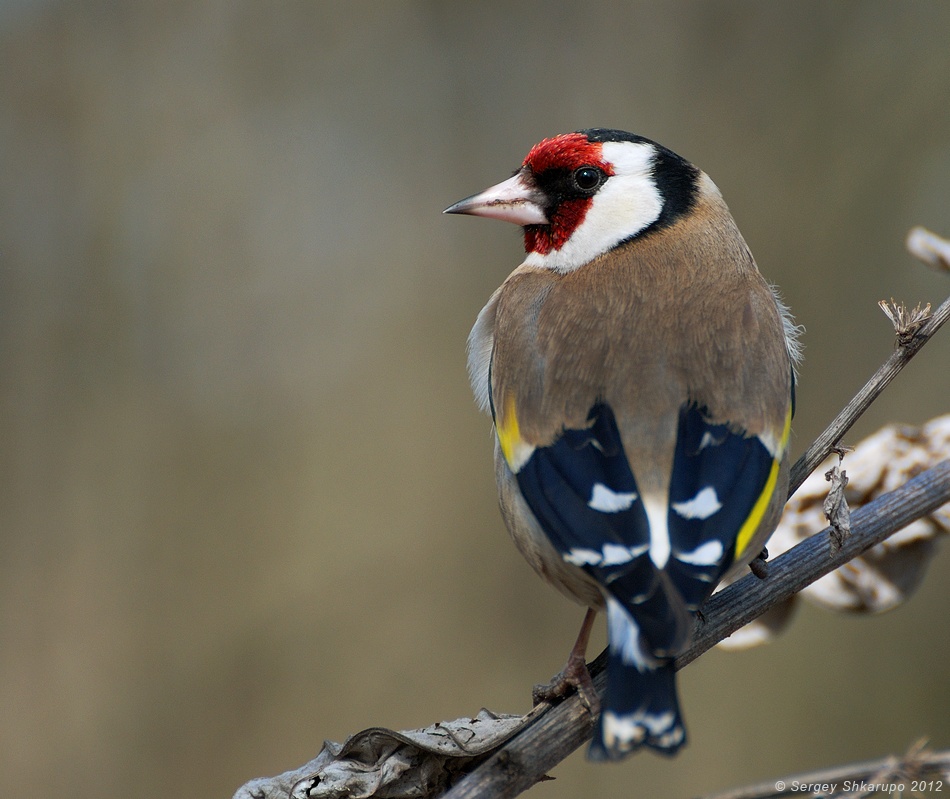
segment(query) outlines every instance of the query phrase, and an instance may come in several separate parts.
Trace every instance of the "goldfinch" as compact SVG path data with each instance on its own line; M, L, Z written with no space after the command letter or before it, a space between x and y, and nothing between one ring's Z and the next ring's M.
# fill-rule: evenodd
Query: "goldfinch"
M643 746L673 755L687 740L675 688L674 659L689 646L695 616L721 579L758 556L778 520L786 495L798 332L783 304L761 275L717 187L707 175L675 153L646 138L618 130L590 129L548 138L533 147L512 178L448 207L444 212L502 219L523 226L526 256L481 310L468 341L469 372L477 402L494 420L496 474L502 514L517 548L542 578L590 610L564 675L596 709L583 656L594 611L606 610L609 646L606 696L588 755L595 760L617 760Z

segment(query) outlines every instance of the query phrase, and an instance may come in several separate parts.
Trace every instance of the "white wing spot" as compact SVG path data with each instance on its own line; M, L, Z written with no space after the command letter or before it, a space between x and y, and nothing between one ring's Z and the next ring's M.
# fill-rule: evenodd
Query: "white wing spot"
M606 513L615 513L629 509L638 498L636 493L615 492L602 483L594 483L588 506L594 510Z
M624 564L634 559L630 548L616 544L608 543L603 546L603 566Z
M675 556L677 560L688 565L701 566L710 566L718 564L722 558L724 550L721 542L717 540L711 540L701 545L691 552L677 553Z
M673 510L682 517L686 519L696 519L705 520L720 510L722 506L713 487L709 486L703 489L692 499L678 503L672 503Z
M601 554L595 550L582 548L572 548L569 552L563 555L563 560L569 563L577 566L592 565L596 565L600 564L603 558Z
M717 438L708 430L703 433L698 449L699 452L708 447L721 445L725 440L725 438Z

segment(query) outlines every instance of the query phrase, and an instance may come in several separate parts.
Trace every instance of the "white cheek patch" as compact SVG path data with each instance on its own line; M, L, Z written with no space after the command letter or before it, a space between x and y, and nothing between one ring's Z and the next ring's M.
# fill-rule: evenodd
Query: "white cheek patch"
M620 142L605 142L602 146L603 159L612 165L614 172L594 196L585 218L562 247L547 254L529 253L524 262L528 265L547 268L563 273L579 268L623 241L637 234L658 220L663 208L663 199L652 174L655 151L651 145L644 143Z

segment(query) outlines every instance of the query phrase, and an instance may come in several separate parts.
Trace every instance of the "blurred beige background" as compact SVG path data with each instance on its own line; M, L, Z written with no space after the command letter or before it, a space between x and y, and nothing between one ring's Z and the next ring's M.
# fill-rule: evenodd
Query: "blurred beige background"
M66 792L72 797L229 796L244 780L298 766L331 740L370 726L415 727L479 710L525 711L531 686L560 668L583 614L534 577L509 543L495 505L489 422L473 408L464 367L464 340L479 308L521 256L518 230L497 223L439 216L444 206L509 175L533 143L547 135L590 126L617 126L655 138L702 166L720 185L765 275L779 284L807 334L795 429L798 454L891 350L890 326L875 304L881 297L940 302L950 285L906 256L902 240L913 223L950 235L950 5L945 2L590 2L63 3L0 2L0 777L5 797ZM921 735L950 746L949 554L943 551L914 601L889 616L857 620L804 609L790 634L761 652L706 655L680 675L691 744L676 761L643 754L618 767L588 765L578 753L532 796L686 796L826 765L901 751ZM861 423L852 440L891 420L919 422L950 410L950 333L926 349Z

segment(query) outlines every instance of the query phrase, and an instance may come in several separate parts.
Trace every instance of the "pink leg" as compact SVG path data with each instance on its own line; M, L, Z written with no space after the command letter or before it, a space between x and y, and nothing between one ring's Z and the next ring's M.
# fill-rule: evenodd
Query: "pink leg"
M572 688L576 689L581 701L593 716L599 713L600 703L586 664L586 652L593 624L597 611L589 608L586 614L576 641L570 653L564 669L547 684L535 685L532 694L534 703L546 702L565 697Z

